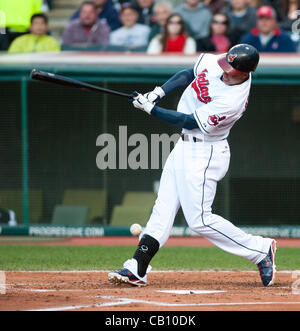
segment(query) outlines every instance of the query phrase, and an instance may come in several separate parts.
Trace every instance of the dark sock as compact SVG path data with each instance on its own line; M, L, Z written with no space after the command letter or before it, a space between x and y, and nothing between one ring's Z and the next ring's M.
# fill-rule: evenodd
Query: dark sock
M146 273L147 268L150 262L153 257L157 252L159 250L159 246L160 246L158 241L152 237L148 235L144 235L141 239L139 243L138 247L133 257L133 258L137 260L138 264L138 274L140 277L144 277Z

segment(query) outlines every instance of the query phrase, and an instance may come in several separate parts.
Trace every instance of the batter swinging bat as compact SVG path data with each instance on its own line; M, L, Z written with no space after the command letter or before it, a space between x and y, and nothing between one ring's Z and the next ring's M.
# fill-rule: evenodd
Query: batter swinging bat
M80 89L83 90L91 91L113 95L122 97L127 98L131 98L132 96L131 94L127 94L122 92L112 90L97 86L73 79L59 75L51 73L40 71L36 69L33 69L30 75L32 79L52 83L59 85L67 86Z

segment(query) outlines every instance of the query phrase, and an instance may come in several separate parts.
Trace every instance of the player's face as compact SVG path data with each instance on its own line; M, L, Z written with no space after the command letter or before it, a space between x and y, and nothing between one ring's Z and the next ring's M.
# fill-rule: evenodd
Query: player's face
M248 73L232 74L224 72L223 71L222 79L225 84L230 85L235 85L239 84L243 82L247 79L249 75Z
M30 29L31 33L37 35L42 35L46 34L47 30L48 30L48 26L44 19L39 17L36 17L31 24Z
M237 76L243 73L235 69L227 62L226 57L226 53L225 53L218 56L218 61L217 59L218 64L224 72L231 75L232 76Z

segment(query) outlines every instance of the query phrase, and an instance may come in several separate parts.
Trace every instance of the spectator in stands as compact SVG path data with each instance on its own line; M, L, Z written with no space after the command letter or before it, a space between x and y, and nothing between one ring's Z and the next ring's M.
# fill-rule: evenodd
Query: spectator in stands
M291 31L291 27L297 18L297 12L300 8L300 0L260 0L262 1L262 5L266 5L270 6L275 10L276 14L277 21L280 28L285 29L283 30Z
M230 40L228 36L229 28L229 19L225 14L221 13L216 13L213 17L210 28L210 33L209 37L204 38L197 40L197 51L200 52L206 51L219 52L223 53L228 51L231 46Z
M155 5L153 9L154 12L153 21L154 22L151 28L151 31L149 37L149 41L153 39L156 35L162 33L167 20L167 19L172 12L172 6L170 2L160 2L156 4ZM189 36L193 38L194 35L189 25L185 21L185 27Z
M132 0L132 3L135 9L137 10L138 14L138 19L137 23L144 24L150 26L155 22L153 22L153 18L154 14L153 11L155 0Z
M16 38L12 43L9 48L9 53L42 52L51 52L60 51L60 46L56 40L52 36L47 35L48 27L48 20L45 14L34 14L31 19L31 24L29 29L30 33L21 36Z
M261 0L261 1L260 5L256 7L257 9L261 7L262 6L266 6L264 5L270 6L275 10L277 19L277 22L279 22L283 21L285 17L284 8L284 1L286 0Z
M44 13L48 12L51 8L52 3L48 0L43 0L42 9L43 13Z
M130 3L126 3L122 5L120 14L120 18L122 23L122 27L112 32L110 36L110 46L119 47L123 47L125 51L127 49L144 48L146 49L148 42L148 37L150 32L150 28L146 25L137 23L138 19L138 13L134 6Z
M157 35L151 40L147 50L147 54L156 54L174 52L186 54L194 54L196 51L196 43L193 38L189 37L186 29L185 24L182 18L179 14L173 13L168 18L162 33Z
M175 8L174 12L177 13L183 17L185 23L189 25L193 33L194 38L197 39L203 38L208 36L209 32L210 22L212 18L212 15L210 11L203 2L200 2L200 0L185 0L185 2L176 8Z
M111 30L111 31L115 30L120 27L121 27L121 23L119 19L119 15L117 11L114 7L111 1L112 0L92 0L95 4L97 13L99 19L105 21L109 26ZM71 20L80 18L80 9L78 9L73 16Z
M168 18L172 12L172 7L171 3L167 2L161 2L163 3L158 3L154 5L153 12L154 14L153 19L153 23L149 37L149 41L153 39L158 34L162 33L164 27L166 23Z
M283 18L280 23L279 26L283 29L288 31L292 31L292 26L295 21L299 18L299 16L296 12L300 10L300 0L284 0L283 7Z
M7 50L12 41L16 38L28 32L30 25L30 21L33 14L42 13L42 0L4 0L0 0L0 11L5 12L5 22L6 34L0 34L0 50ZM0 26L0 28L4 28L4 26Z
M119 13L123 4L128 2L128 0L111 0L112 3L114 7L117 11Z
M105 47L107 46L109 40L110 30L109 26L98 18L96 6L93 1L86 1L81 5L80 12L80 18L71 21L64 31L63 36L63 44L68 45L79 45L88 47L92 45L97 45Z
M239 43L242 36L256 26L256 9L248 5L248 0L231 0L229 6L224 9L223 13L229 17L230 23L230 33L229 31L231 41L233 45Z
M263 5L263 0L248 0L248 4L252 7L256 9L257 9ZM280 1L282 0L278 0Z
M257 27L247 34L241 39L241 43L247 43L252 45L257 48L258 51L263 52L296 52L296 46L287 33L279 29L277 25L276 14L275 10L269 6L263 6L258 9L257 14Z
M227 3L227 1L225 0L203 0L204 3L209 9L213 15L220 12L221 11L226 7Z

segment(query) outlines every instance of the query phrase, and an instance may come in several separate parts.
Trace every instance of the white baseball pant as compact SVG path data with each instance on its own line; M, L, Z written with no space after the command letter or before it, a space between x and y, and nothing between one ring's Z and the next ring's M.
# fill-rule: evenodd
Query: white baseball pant
M228 169L230 161L230 149L227 140L212 142L194 142L189 135L189 141L179 140L170 154L167 160L162 173L158 195L149 220L142 234L147 234L153 237L160 243L160 248L164 245L169 237L174 220L180 206L181 206L188 225L191 229L225 251L248 259L257 264L265 257L269 250L272 239L259 236L254 236L246 233L222 217L212 213L212 205L216 192L217 182L221 180L225 175Z

